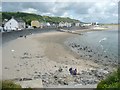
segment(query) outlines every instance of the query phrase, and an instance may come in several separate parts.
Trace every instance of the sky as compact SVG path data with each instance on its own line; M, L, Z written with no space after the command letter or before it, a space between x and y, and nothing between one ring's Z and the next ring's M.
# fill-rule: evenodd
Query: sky
M3 1L1 6L0 4L0 11L5 11L16 12L20 11L19 12L33 13L41 15L55 16L64 17L70 17L70 18L79 20L83 22L90 22L107 23L117 23L118 21L118 1L120 0L108 0L100 1L94 0L92 1L88 0L74 1L70 2L69 0L59 1L52 0L47 1L43 0L38 2L39 1L32 0L32 2L29 0L28 0L25 2L21 0L21 2L13 0L11 3L9 0L5 0L4 3Z

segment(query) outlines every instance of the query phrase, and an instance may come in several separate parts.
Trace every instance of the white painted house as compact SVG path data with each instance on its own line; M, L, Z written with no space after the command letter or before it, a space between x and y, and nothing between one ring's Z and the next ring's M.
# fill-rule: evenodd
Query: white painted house
M71 27L73 25L71 23L65 22L64 26L65 25L67 27Z
M21 18L19 19L14 19L14 17L12 17L9 21L4 24L4 29L8 31L17 30L21 30L25 28L26 26L25 27L25 23Z
M80 23L75 23L75 26L78 27L80 26Z
M59 27L64 27L64 22L60 22L59 25Z
M65 27L63 26L67 27L71 27L72 25L72 24L67 22L63 23L65 22L60 22L59 25L59 27Z

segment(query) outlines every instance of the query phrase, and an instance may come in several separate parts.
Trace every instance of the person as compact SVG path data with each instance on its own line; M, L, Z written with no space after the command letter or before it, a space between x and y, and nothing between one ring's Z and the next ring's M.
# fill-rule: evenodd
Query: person
M26 35L24 36L25 38L26 40Z
M71 75L77 75L77 69L73 70L74 69L70 68L69 71Z
M73 71L72 73L72 68L70 68L69 71L72 76Z
M73 72L73 75L77 75L77 69L76 68Z

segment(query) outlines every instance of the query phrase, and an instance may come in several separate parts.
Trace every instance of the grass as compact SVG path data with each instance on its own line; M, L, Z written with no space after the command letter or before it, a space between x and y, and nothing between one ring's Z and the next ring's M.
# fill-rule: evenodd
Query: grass
M119 67L117 71L115 71L104 80L103 80L97 85L97 89L100 90L112 89L113 90L120 90L120 69Z
M32 90L32 88L22 88L19 84L16 84L13 81L10 81L10 80L0 81L1 86L0 86L0 90L2 88L2 90ZM2 87L1 87L2 86Z
M21 90L22 87L20 85L16 84L13 82L9 80L6 80L1 82L2 84L2 90L11 90L9 89L14 90Z

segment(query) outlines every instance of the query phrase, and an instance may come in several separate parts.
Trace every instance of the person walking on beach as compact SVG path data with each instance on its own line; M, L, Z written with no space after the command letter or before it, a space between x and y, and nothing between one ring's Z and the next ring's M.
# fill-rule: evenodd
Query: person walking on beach
M24 37L26 40L26 35Z

